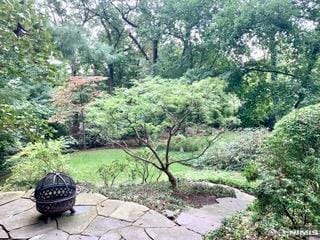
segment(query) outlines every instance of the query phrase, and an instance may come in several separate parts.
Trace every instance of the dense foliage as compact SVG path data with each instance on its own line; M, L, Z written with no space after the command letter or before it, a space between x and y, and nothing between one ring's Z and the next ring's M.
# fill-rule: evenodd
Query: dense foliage
M206 0L184 1L159 0L155 1L144 0L122 1L92 1L78 0L74 1L55 0L43 2L42 9L49 16L54 29L55 42L69 63L73 75L77 75L81 72L99 74L109 77L107 81L107 90L111 93L115 86L131 86L131 79L144 78L151 75L166 78L178 78L183 77L190 82L196 81L209 77L224 77L228 82L229 91L236 93L242 103L239 114L243 127L262 126L273 127L276 121L293 109L316 102L319 95L319 2L312 0L305 1L277 0L268 1L258 0L246 0L240 3L236 0L220 0L210 1Z
M62 154L62 151L65 147L63 141L59 141L49 141L46 143L39 143L29 144L23 148L22 148L20 152L10 158L7 163L10 167L11 173L10 177L6 180L6 184L4 187L8 189L13 188L18 188L24 189L33 188L38 181L42 178L48 173L57 171L60 172L67 172L68 170L66 160L66 156Z
M166 174L173 186L176 186L176 181L169 169L170 165L175 163L193 160L191 159L181 160L171 159L171 140L180 131L189 126L197 124L202 124L211 127L217 127L237 124L237 119L233 116L238 106L234 103L235 98L230 94L224 93L224 82L219 79L208 78L191 84L164 79L158 78L153 79L146 79L142 82L136 82L134 86L129 89L117 89L112 97L102 98L94 104L88 110L88 117L89 121L94 127L98 127L110 141L124 149L126 153L138 160L149 163ZM137 154L129 149L125 141L119 142L118 140L126 137L131 134L137 141L149 149L150 153L154 155L155 159L154 161ZM166 142L165 156L160 155L157 148L162 136ZM206 147L200 155L208 148Z
M265 218L264 221L257 222L255 219L255 213L247 210L246 212L241 212L233 216L226 219L221 228L208 234L205 238L205 240L222 240L220 239L229 240L237 240L248 239L257 240L255 239L264 240L283 240L296 239L295 236L289 236L288 229L281 229L278 223L271 218Z
M129 89L117 89L113 97L102 98L90 107L88 115L89 123L103 131L107 136L116 137L125 137L134 133L134 128L145 127L149 135L159 135L165 131L174 120L185 117L188 124L184 124L184 127L194 124L205 124L212 127L237 124L237 120L233 115L238 106L233 101L233 95L224 93L224 83L222 80L209 78L195 83L191 85L184 82L158 78L151 79L149 78L137 83Z
M264 141L267 137L269 135L267 129L246 129L238 132L239 136L229 140L224 144L222 146L214 145L208 149L208 151L200 158L191 164L195 166L201 168L208 167L212 167L217 169L230 170L235 170L242 171L247 164L254 162L258 162L262 154L262 146Z
M2 162L8 154L16 151L19 141L26 142L47 135L47 129L43 120L49 116L49 95L52 86L56 80L55 74L57 71L56 66L49 61L55 54L53 43L46 19L37 13L33 1L19 1L7 0L0 3L0 19L1 31L0 40L1 44L0 53L0 152L0 171L3 170ZM26 36L19 37L13 32L17 27L18 22L29 32Z
M257 193L259 210L262 212L273 212L277 220L283 224L291 226L295 228L304 227L311 225L315 225L319 226L320 221L319 217L320 191L319 187L320 179L320 104L313 105L293 111L278 122L272 135L268 140L267 145L267 154L265 163L266 173L265 179L258 189Z

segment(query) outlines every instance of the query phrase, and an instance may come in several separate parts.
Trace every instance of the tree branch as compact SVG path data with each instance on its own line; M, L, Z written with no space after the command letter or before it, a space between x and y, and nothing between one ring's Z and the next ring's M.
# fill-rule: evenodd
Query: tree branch
M268 73L273 73L289 76L294 78L298 78L299 77L295 75L287 72L284 72L276 70L267 69L253 68L248 68L244 70L247 73L253 71L263 72Z
M169 164L169 157L170 145L172 137L173 136L175 135L180 128L181 125L186 119L189 116L190 112L191 111L187 111L180 120L171 127L170 128L169 135L166 146L166 156L165 154L166 166L170 165ZM169 115L169 112L168 113Z
M111 0L110 2L119 13L120 13L121 17L126 23L135 28L138 28L138 25L129 20L128 17L125 16L128 15L130 12L131 11L135 9L137 7L133 8L129 8L129 10L125 13L122 12L120 8L115 5Z
M131 120L127 117L126 120L128 121L131 126L131 127L134 131L138 139L151 151L156 158L162 168L166 168L165 167L160 157L153 147L149 144L149 142L145 140L145 139L141 137L137 129L133 126L132 126L133 124Z
M110 137L109 140L110 141L120 147L125 153L134 158L138 160L140 160L144 162L152 165L156 168L160 170L161 170L161 168L153 162L146 159L142 157L137 155L130 150L125 142L126 141L122 141L123 144L122 144L117 141L113 140Z
M143 48L138 41L132 34L129 30L128 33L128 35L130 38L136 45L140 51L147 61L151 61L150 60L148 56Z
M169 165L176 163L181 163L186 162L197 159L204 155L204 154L212 144L213 142L217 141L224 131L223 130L221 131L215 135L215 137L209 141L207 146L200 152L200 154L195 157L193 157L186 159L178 160L170 162Z

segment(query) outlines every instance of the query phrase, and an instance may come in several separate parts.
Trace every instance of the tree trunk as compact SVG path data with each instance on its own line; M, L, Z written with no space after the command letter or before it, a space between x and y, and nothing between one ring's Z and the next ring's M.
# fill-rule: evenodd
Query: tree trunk
M167 176L172 188L175 189L177 188L177 181L173 174L167 169L162 171L164 171L164 172Z
M86 139L85 126L84 111L82 108L81 113L82 129L82 137L83 145L83 149L86 149Z
M183 45L184 45L183 49L183 53L182 55L184 58L186 66L188 69L192 69L193 67L193 58L192 43L190 39L191 39L191 29L192 28L188 29L184 37Z
M273 84L272 89L273 87L272 100L274 105L272 114L271 115L268 121L269 122L268 126L272 131L277 120L277 113L279 101L278 93L274 92L275 88ZM276 48L275 35L274 38L272 40L270 47L270 53L271 69L274 71L278 70L277 69L277 52ZM271 74L271 80L273 83L277 81L277 73L273 72Z
M82 124L80 132L82 132L82 137L83 149L86 149L86 142L85 125L84 108L84 104L83 97L82 92L83 94L83 85L80 89L80 109L81 107L80 114L80 120Z
M108 64L108 68L109 72L108 73L109 77L108 86L108 90L110 94L112 93L114 85L114 64Z
M153 39L152 42L152 62L155 64L157 62L158 58L158 39Z
M75 61L73 59L70 64L71 71L71 75L73 76L77 76L78 68L78 67Z
M275 71L276 69L277 71L277 59L276 44L274 43L272 44L271 45L270 57L271 63L271 69ZM271 74L271 79L272 81L276 81L277 79L277 73L273 72Z

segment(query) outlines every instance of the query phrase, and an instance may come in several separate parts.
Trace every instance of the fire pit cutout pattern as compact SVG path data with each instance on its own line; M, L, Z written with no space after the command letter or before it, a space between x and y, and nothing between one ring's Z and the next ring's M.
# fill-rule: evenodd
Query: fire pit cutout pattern
M36 203L36 207L39 212L47 216L58 215L66 211L70 210L73 215L74 211L73 207L75 203L76 197L76 185L72 178L67 175L63 173L48 173L44 178L40 180L36 187L34 194L34 200Z

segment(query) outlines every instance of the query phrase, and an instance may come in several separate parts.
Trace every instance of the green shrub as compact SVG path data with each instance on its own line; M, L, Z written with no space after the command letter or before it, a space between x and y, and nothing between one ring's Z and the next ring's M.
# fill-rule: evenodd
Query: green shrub
M186 137L182 135L178 135L174 137L173 137L171 141L170 150L173 151L189 152L193 152L200 151L204 146L205 148L206 142L207 142L205 137ZM162 150L166 149L166 143L163 142L158 145L158 149Z
M259 176L259 170L257 164L256 164L252 162L248 163L247 163L244 169L243 175L245 176L248 181L253 181L257 180L257 179Z
M241 136L223 144L211 146L208 150L203 156L192 164L196 167L213 167L218 169L227 170L242 171L248 162L253 162L257 161L261 155L262 151L262 146L263 142L268 135L267 129L245 129L240 132Z
M320 225L320 217L319 213L320 205L320 111L320 104L317 104L293 111L278 122L272 135L268 140L266 146L266 156L263 164L265 168L265 177L262 183L257 190L258 204L258 209L262 215L270 211L274 213L277 220L279 223L295 228L306 227L310 225Z
M194 195L207 193L208 194L216 196L218 198L232 197L236 197L235 192L233 189L227 188L219 184L215 184L204 182L199 181L199 182L188 181L186 180L182 180L179 184L179 191L185 193Z
M119 161L114 161L110 164L104 164L99 167L97 171L97 172L103 181L105 186L113 186L115 182L115 181L119 176L125 172L127 168L127 164L123 162Z
M8 164L12 167L10 167L11 175L6 181L4 188L9 189L14 188L18 188L22 189L34 187L37 182L48 173L57 171L62 172L67 172L68 168L66 162L66 156L62 154L62 150L65 146L63 141L53 141L51 140L45 143L40 142L32 144L28 144L26 147L22 148L20 152L15 155L8 160Z
M293 239L288 236L285 232L286 229L284 229L276 222L269 215L265 217L263 221L259 221L257 220L254 212L248 211L244 211L246 212L241 212L233 216L226 219L223 224L221 228L206 235L204 239L207 240L223 240L221 239L230 240L245 240L243 239L254 240L258 239L261 240L284 240Z

